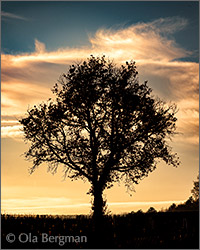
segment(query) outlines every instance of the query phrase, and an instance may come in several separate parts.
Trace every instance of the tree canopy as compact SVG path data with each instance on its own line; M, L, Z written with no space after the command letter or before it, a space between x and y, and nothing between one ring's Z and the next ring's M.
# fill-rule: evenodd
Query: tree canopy
M27 115L19 121L23 126L25 138L30 144L29 150L25 153L25 157L33 162L30 172L32 173L43 162L48 163L49 171L55 172L60 164L64 166L65 176L74 179L84 179L91 183L90 193L94 196L93 208L96 214L102 214L104 203L102 196L103 191L117 181L124 181L126 186L130 188L132 184L136 184L156 168L158 159L162 159L167 164L175 167L179 165L179 159L168 144L168 140L175 132L177 105L169 105L152 95L152 90L146 83L139 83L135 62L128 62L124 65L118 67L104 57L91 57L79 64L71 65L67 73L62 75L52 90L55 95L55 100L50 99L46 102L27 110Z

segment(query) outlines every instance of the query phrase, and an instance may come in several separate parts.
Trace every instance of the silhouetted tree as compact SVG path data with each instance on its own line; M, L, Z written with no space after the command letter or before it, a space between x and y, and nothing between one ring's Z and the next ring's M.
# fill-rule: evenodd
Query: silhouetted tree
M156 213L157 212L155 208L154 207L150 207L147 212L148 213Z
M112 62L106 60L104 56L100 58L92 56L81 64L71 65L67 74L63 74L53 88L56 100L43 103L28 110L26 117L20 120L26 140L31 143L29 150L24 154L27 159L33 161L33 165L30 170L31 174L42 162L48 163L50 171L55 173L60 163L64 166L65 175L72 179L83 179L89 181L91 185L90 194L94 197L93 204L94 218L100 221L104 212L105 202L102 197L104 189L111 187L115 181L124 181L127 187L131 188L132 184L136 184L156 168L158 158L162 159L169 165L178 166L179 162L178 158L171 150L166 140L174 134L176 119L175 115L177 110L175 105L168 105L160 100L153 97L150 89L146 82L139 85L136 67L134 62L128 62L120 67L116 67Z
M168 209L168 211L175 211L176 207L177 207L175 203L173 203Z
M193 199L191 195L188 199L183 205L187 205L185 206L190 207L192 205L193 201Z
M139 214L143 214L143 210L141 209L140 209L135 213Z
M195 201L199 201L199 174L197 177L197 181L194 181L194 185L192 191L191 189L192 196L194 200Z

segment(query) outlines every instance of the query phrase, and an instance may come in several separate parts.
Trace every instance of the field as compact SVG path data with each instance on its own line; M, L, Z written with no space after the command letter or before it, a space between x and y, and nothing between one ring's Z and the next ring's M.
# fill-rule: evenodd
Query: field
M21 216L1 215L2 227L2 249L20 249L24 248L29 249L35 249L82 248L128 248L153 249L160 248L167 249L199 249L199 211L183 211L181 212L165 212L139 213L133 213L121 215L107 216L105 217L103 234L99 236L99 240L94 240L94 228L92 219L88 216L40 216ZM10 233L15 234L7 238ZM87 240L85 238L80 236L86 236Z

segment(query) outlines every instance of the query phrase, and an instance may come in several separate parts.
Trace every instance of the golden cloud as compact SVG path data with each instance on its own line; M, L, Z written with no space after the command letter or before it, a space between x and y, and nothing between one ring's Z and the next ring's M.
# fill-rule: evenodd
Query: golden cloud
M5 213L19 213L21 214L25 212L41 214L55 214L61 214L66 213L66 209L69 214L77 214L73 211L76 209L82 209L82 211L88 213L91 205L88 203L73 203L70 199L62 197L50 197L52 198L44 197L33 197L35 198L23 199L2 199L2 211L5 211ZM184 200L179 200L177 201L160 201L138 202L111 202L107 204L111 207L117 207L121 209L132 208L137 209L143 207L147 208L151 206L163 206L167 207L173 203L179 204L185 202Z
M168 34L184 28L187 24L187 20L180 18L167 18L158 20L148 23L141 23L133 25L127 28L122 28L117 30L107 29L101 29L97 31L95 35L88 38L92 45L78 48L65 48L49 52L45 50L45 45L37 40L35 40L35 52L16 55L2 55L2 113L3 117L10 117L12 121L14 115L18 116L24 113L29 105L48 99L52 95L50 90L59 77L67 68L71 64L83 60L91 55L97 56L105 55L119 64L132 59L136 61L139 72L140 81L149 80L149 85L153 88L154 92L163 98L168 101L176 102L179 108L178 117L178 130L184 134L184 138L193 143L197 143L198 131L198 75L198 64L194 62L188 62L178 61L179 58L183 58L192 54L177 45L174 40L168 38ZM4 129L4 136L10 135L12 128L16 133L16 127L10 125L9 129ZM194 129L192 134L190 128Z

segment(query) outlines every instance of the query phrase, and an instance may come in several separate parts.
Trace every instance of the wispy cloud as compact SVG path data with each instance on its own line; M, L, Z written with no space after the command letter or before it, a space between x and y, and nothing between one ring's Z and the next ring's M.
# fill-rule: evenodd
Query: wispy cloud
M45 52L45 44L41 42L36 39L35 40L35 50L37 54L41 54Z
M23 134L21 130L22 128L23 127L19 125L16 125L12 126L3 126L1 129L1 137L4 138L13 138L22 137Z
M12 19L17 19L27 21L28 19L22 16L17 15L12 13L2 11L1 14L3 20Z
M62 213L67 210L67 211L71 212L75 209L79 209L82 208L84 212L85 211L89 210L91 205L90 203L75 203L71 200L64 197L54 197L50 198L44 197L34 197L36 198L22 199L2 199L2 211L4 211L10 213L30 213L30 211L33 213L44 213L48 214L52 214L52 210L56 213ZM143 207L147 208L151 206L162 206L167 207L173 203L179 204L184 202L186 201L180 200L176 201L160 201L126 202L112 202L108 203L109 207L120 207L122 210L128 208L137 209Z
M178 30L183 28L187 25L187 21L184 19L176 17L177 18L173 18L159 19L149 23L139 23L131 26L125 29L123 28L119 30L105 29L101 29L96 32L95 36L90 38L93 48L97 48L107 52L111 50L111 53L117 50L118 52L117 54L113 53L117 57L121 57L122 61L125 58L130 58L130 55L137 62L142 62L146 61L153 62L158 61L161 63L168 62L175 59L187 56L190 52L183 49L178 46L173 39L168 38L169 33L172 33Z
M15 116L25 113L27 106L47 99L52 96L50 90L59 77L67 68L71 64L82 60L89 57L91 54L100 56L104 54L119 64L123 63L128 60L135 60L138 68L140 81L149 80L149 85L153 88L155 93L168 101L176 102L179 108L178 117L178 131L184 134L184 139L191 143L197 144L198 132L198 75L199 68L198 63L179 61L178 59L186 57L191 54L191 52L179 47L172 38L172 33L184 28L188 24L187 20L178 17L172 18L159 19L148 23L139 23L126 28L122 28L117 30L109 29L101 29L96 32L94 36L88 37L91 45L86 47L72 48L64 48L54 51L46 51L45 44L35 39L35 52L16 55L2 55L2 113L3 117ZM12 131L5 129L4 137L7 131ZM181 139L183 135L176 137ZM191 134L191 128L194 129Z

